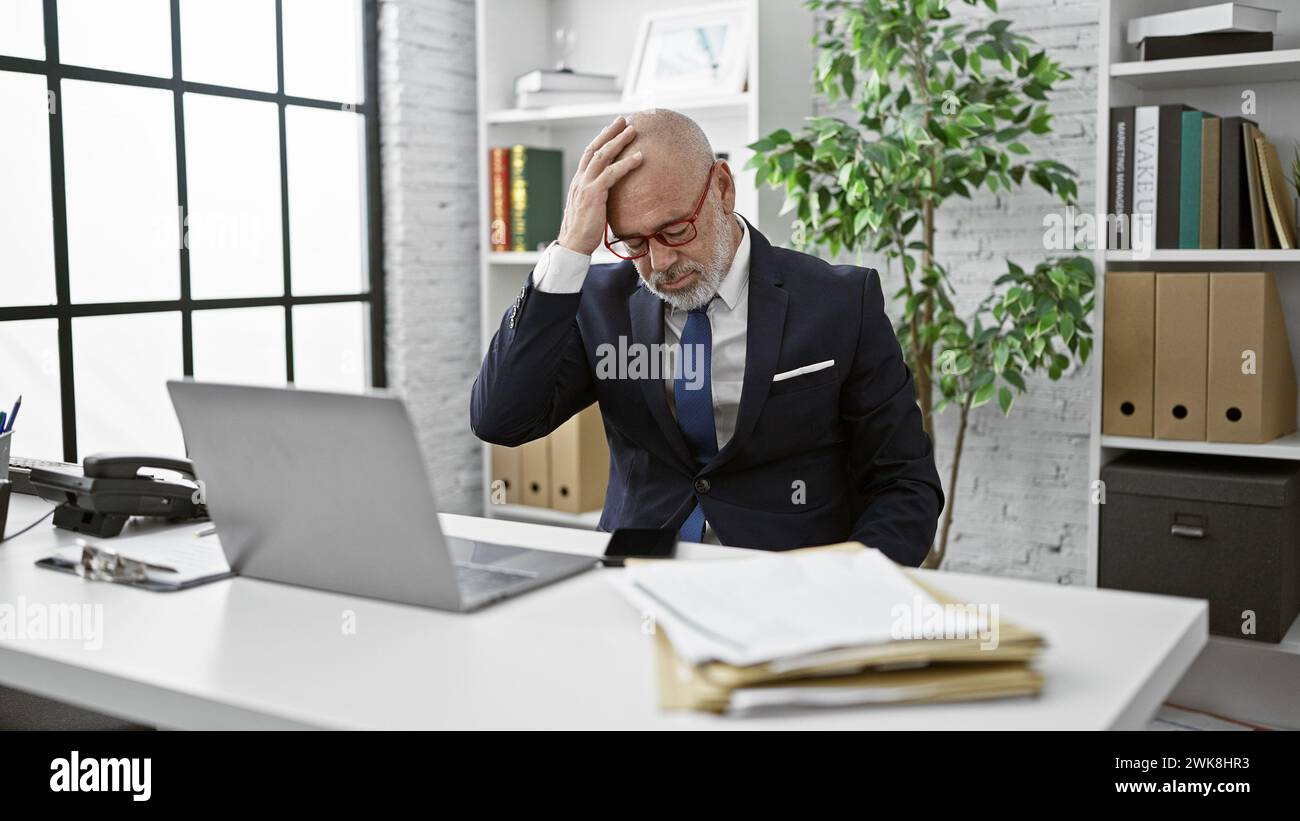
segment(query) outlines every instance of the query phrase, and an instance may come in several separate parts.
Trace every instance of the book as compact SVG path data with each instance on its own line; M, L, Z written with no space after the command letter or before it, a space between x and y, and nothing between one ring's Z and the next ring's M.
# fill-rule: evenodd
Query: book
M510 181L510 148L491 148L490 153L490 243L492 251L507 251L511 250Z
M1251 223L1250 198L1247 183L1246 157L1243 140L1243 124L1250 122L1241 117L1225 117L1220 119L1219 222L1219 247L1226 249L1241 249L1254 247Z
M1276 147L1264 137L1256 137L1256 144L1259 154L1261 181L1274 228L1282 249L1290 250L1296 248L1295 215L1293 202L1288 194L1284 176Z
M1219 32L1204 34L1196 34L1171 37L1147 37L1139 47L1139 58L1144 61L1241 53L1274 50L1274 35L1270 32Z
M1201 220L1200 209L1201 197L1202 113L1198 111L1183 111L1181 117L1180 159L1179 172L1179 227L1177 247L1183 249L1195 249L1200 247L1199 229Z
M516 107L522 109L530 109L554 106L615 101L620 99L621 95L619 91L596 92L538 91L534 92L521 92L516 95Z
M1154 248L1175 249L1180 247L1180 216L1183 114L1193 109L1181 104L1167 105L1139 107L1135 114L1137 138L1137 155L1135 159L1135 212L1148 213L1154 230ZM1152 190L1137 191L1138 185L1150 185Z
M1154 247L1156 221L1158 212L1157 189L1159 130L1158 106L1142 106L1135 109L1135 121L1133 139L1134 167L1132 180L1131 217L1130 231L1135 238L1141 229L1145 233L1144 242L1147 247ZM1143 222L1145 227L1139 229L1137 221Z
M557 70L537 69L520 75L515 78L515 94L531 92L554 91L560 92L583 91L619 91L616 76L610 75Z
M1220 155L1221 121L1218 117L1205 116L1202 120L1201 140L1199 209L1200 215L1199 238L1199 249L1216 249L1220 247L1220 213L1220 181L1221 159Z
M1253 122L1245 122L1242 127L1243 131L1243 151L1246 163L1248 196L1250 201L1250 213L1252 229L1253 247L1259 249L1269 249L1274 248L1269 227L1269 220L1260 169L1259 155L1256 141L1262 134Z
M511 149L510 185L511 245L516 252L541 250L557 236L563 216L564 192L562 177L562 152L558 150L515 145Z
M1234 2L1226 2L1183 10L1134 18L1127 23L1127 42L1135 46L1149 37L1169 37L1218 32L1277 32L1278 11Z
M1113 249L1127 250L1132 247L1131 229L1129 220L1132 208L1134 156L1132 143L1133 139L1135 107L1130 106L1112 108L1110 114L1109 170L1109 212L1116 220L1116 231Z

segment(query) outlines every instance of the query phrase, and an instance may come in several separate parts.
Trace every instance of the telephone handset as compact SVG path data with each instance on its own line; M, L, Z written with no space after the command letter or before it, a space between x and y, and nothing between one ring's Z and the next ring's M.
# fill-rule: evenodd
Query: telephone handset
M83 474L79 475L51 469L32 469L30 482L41 498L58 503L53 522L58 527L103 538L119 535L130 516L149 516L177 520L205 518L207 514L202 487L189 460L163 456L103 453L87 456L83 463ZM163 470L181 474L182 481L163 479L141 472L147 470Z
M103 453L85 457L83 464L84 475L91 478L120 479L139 479L141 469L148 468L172 471L181 474L188 479L196 480L193 464L190 460L164 456Z

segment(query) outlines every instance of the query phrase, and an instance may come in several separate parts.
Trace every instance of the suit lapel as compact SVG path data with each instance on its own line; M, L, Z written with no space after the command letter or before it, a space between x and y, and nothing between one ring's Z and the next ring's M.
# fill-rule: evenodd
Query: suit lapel
M767 239L749 224L751 247L745 368L735 431L726 445L704 469L705 473L716 471L743 449L753 430L769 392L776 369L781 348L788 298L787 292L783 289L781 273L777 268L771 246Z
M652 345L662 345L664 337L663 301L643 287L637 286L629 298L629 308L631 319L632 343L644 346L651 351L659 350ZM663 379L642 378L635 380L638 384L647 407L669 445L685 465L690 466L694 463L681 431L668 407ZM660 356L658 364L663 364Z

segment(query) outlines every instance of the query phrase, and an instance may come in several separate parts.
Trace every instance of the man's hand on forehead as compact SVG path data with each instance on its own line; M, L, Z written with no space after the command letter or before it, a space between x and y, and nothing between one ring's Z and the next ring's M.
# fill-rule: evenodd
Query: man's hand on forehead
M585 150L568 190L564 215L558 239L559 244L573 251L588 255L592 254L602 243L606 225L609 189L632 170L641 164L643 157L638 149L625 156L620 156L636 136L636 129L620 116L601 131Z

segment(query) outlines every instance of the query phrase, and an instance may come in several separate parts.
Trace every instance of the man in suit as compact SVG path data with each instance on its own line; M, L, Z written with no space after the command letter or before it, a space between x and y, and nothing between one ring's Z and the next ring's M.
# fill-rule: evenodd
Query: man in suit
M729 163L718 159L697 123L678 112L652 108L612 122L587 146L571 184L558 240L546 250L493 338L471 394L473 432L485 441L513 447L544 436L597 400L610 448L609 483L599 528L673 528L685 539L769 550L855 539L881 550L899 563L917 566L929 551L943 499L929 436L924 432L910 374L887 316L878 273L775 247L734 209L736 189ZM591 255L603 245L624 261L591 265Z

